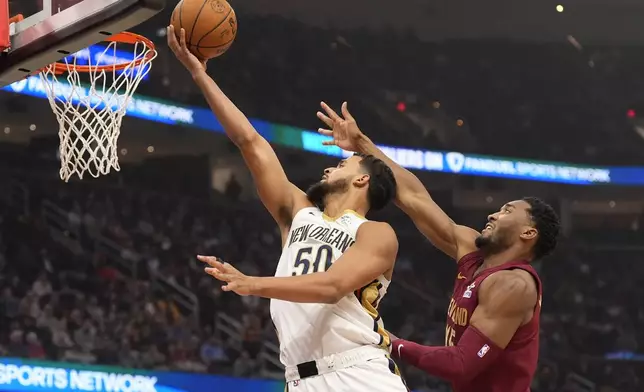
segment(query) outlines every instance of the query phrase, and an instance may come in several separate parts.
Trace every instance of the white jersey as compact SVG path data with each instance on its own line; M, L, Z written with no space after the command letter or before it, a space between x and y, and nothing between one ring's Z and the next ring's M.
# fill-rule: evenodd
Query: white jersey
M377 309L380 301L385 295L389 282L384 276L380 276L368 285L343 298L336 304L297 303L271 299L271 315L276 328L280 344L280 360L286 366L291 366L363 346L379 346L387 349L390 343ZM325 271L354 243L358 229L367 219L349 210L335 219L329 218L316 207L306 207L297 212L292 221L291 228L280 258L275 276L285 277Z

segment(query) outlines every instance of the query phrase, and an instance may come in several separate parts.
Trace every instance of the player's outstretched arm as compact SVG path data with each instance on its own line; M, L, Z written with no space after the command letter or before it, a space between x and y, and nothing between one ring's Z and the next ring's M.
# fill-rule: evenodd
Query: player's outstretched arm
M483 282L479 290L479 303L470 321L470 325L465 331L456 346L446 347L423 346L406 340L399 339L392 341L392 355L430 374L451 381L469 381L492 365L509 343L519 327L532 318L538 299L536 284L526 271L514 270L494 273Z
M227 136L240 150L247 165L252 173L260 197L263 203L280 226L283 232L288 230L294 209L294 204L300 200L306 200L303 192L290 183L274 151L270 145L254 128L247 118L223 92L210 76L206 72L205 62L198 60L187 48L185 42L185 32L182 28L180 35L180 41L176 39L174 27L168 26L168 43L175 55L191 73L215 115L222 125Z
M227 284L221 288L225 291L233 291L240 295L252 295L283 300L292 302L309 303L323 303L334 304L344 297L374 281L378 276L382 275L393 268L398 248L397 238L393 230L388 224L380 222L366 222L360 226L356 237L356 241L327 271L298 276L286 277L250 277L241 273L229 264L207 257L201 256L197 257L208 264L206 272Z
M410 217L416 226L437 248L458 261L465 255L476 250L474 242L479 233L468 227L458 225L436 204L423 184L413 173L399 165L387 156L365 135L361 132L355 120L347 109L346 101L342 106L342 117L324 103L321 103L322 109L327 113L318 112L318 117L331 129L319 129L320 134L332 136L334 140L324 143L336 145L345 150L372 155L384 161L393 171L397 184L396 204Z

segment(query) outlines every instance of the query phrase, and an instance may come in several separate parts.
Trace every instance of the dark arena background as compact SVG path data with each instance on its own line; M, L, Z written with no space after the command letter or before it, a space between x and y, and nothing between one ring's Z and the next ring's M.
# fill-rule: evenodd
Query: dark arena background
M535 194L553 205L561 217L563 234L557 252L537 264L544 288L539 366L531 388L533 392L644 392L644 23L644 2L634 0L412 1L357 0L295 1L232 0L239 26L236 40L226 54L208 62L208 72L275 149L290 179L302 188L319 179L323 169L344 155L338 147L322 147L316 115L321 99L336 107L346 100L363 131L399 163L415 172L437 203L458 223L482 229L488 216L506 201ZM162 12L131 30L153 40L159 53L150 72L138 87L122 124L118 145L121 170L101 177L60 181L58 125L36 74L0 89L0 391L217 391L264 392L284 390L284 374L267 300L221 292L220 283L204 273L196 254L218 255L250 275L273 276L281 250L277 227L258 199L252 179L236 147L227 139L190 76L168 49L165 33L175 2L170 0ZM403 338L430 345L443 345L447 308L456 270L454 263L432 246L394 205L369 217L391 223L401 242L393 281L380 309L386 328ZM412 392L449 392L449 385L402 363L401 370ZM10 0L11 14L31 15L41 7L37 0Z

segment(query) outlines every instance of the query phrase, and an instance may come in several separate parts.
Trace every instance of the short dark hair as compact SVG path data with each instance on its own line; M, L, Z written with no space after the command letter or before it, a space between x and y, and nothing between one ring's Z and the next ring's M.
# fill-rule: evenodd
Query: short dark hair
M525 197L521 199L530 205L528 212L538 232L538 237L533 249L533 253L536 259L542 258L550 254L556 247L560 231L560 221L558 216L553 207L537 197Z
M357 153L353 154L362 158L360 165L370 177L368 195L368 201L371 210L379 210L386 206L396 195L396 181L393 173L390 167L383 161L372 155Z

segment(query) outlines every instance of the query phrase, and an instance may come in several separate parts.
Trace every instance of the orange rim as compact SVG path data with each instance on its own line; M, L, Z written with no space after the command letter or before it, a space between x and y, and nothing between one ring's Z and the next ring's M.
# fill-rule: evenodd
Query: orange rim
M53 63L43 69L48 69L58 75L68 72L70 68L74 69L78 72L84 72L86 73L99 71L104 71L123 70L128 67L133 66L137 66L145 61L149 61L154 57L155 51L155 45L151 40L141 35L129 32L121 32L105 39L104 42L115 42L129 44L143 43L147 48L147 50L144 56L131 62L100 66L77 65L60 62Z

